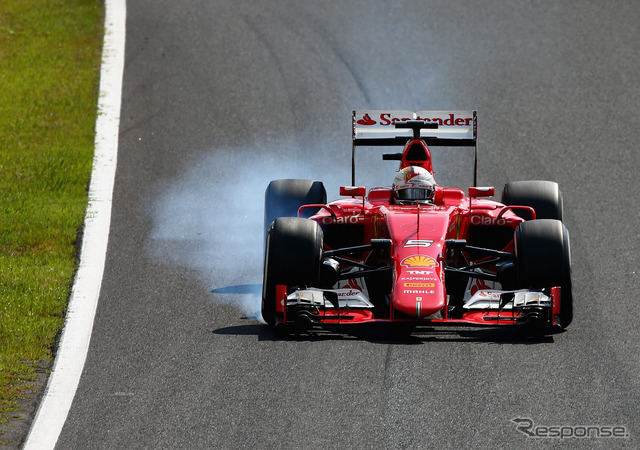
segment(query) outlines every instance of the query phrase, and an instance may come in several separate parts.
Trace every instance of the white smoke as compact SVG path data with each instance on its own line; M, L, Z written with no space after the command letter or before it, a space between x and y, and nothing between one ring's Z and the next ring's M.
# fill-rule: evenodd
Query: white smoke
M342 184L349 184L349 167L332 168L318 156L303 162L276 160L275 153L265 150L259 157L252 151L236 150L218 150L206 153L197 160L192 162L178 178L162 188L151 210L154 225L149 250L153 258L164 263L187 268L197 275L211 295L213 301L236 305L249 317L260 318L260 301L263 265L264 213L264 192L270 181L280 178L318 179L326 183L328 195L333 198L337 195L339 182L335 174L342 174Z

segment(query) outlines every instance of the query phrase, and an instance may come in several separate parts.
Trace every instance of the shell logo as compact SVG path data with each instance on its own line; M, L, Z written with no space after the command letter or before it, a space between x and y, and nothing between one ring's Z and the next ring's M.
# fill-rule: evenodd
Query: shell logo
M428 256L422 255L413 255L403 259L400 264L407 267L417 267L428 268L432 267L436 265L436 261L432 258Z

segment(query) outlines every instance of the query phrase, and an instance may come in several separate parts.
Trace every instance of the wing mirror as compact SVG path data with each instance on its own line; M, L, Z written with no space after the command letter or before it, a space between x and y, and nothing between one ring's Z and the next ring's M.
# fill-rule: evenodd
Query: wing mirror
M366 187L362 186L341 186L340 189L340 196L361 197L365 197L366 195Z
M494 196L495 192L495 188L493 187L470 187L469 190L469 197L471 198L475 198L490 197Z

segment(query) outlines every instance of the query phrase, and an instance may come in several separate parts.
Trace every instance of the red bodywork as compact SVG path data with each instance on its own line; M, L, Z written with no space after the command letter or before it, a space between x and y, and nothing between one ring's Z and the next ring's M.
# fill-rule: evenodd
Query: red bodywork
M494 195L494 188L470 188L468 198L462 189L437 186L433 204L396 205L392 202L392 188L372 188L367 194L365 187L341 187L341 194L351 196L325 205L304 205L298 213L308 208L321 208L311 219L319 223L325 234L325 251L344 245L366 245L374 239L391 239L390 254L392 287L389 294L388 314L378 318L371 310L342 308L319 309L314 319L324 324L379 322L416 322L428 324L489 325L516 325L521 312L494 310L470 310L455 318L450 317L444 267L448 260L446 240L451 239L464 239L471 245L487 246L487 240L498 251L513 252L513 232L524 220L512 211L519 208L529 209L534 219L536 215L532 208L507 206L495 201L480 198ZM411 139L405 144L399 168L417 164L433 172L430 150L422 139ZM287 292L285 286L278 286L277 310L279 323L287 323ZM552 290L553 315L549 316L549 324L555 324L553 317L559 313L560 287ZM372 252L366 252L353 260L374 264ZM482 263L487 257L474 260L470 252L465 252L467 264ZM409 159L407 155L415 155L417 145L425 154L418 160ZM472 293L483 285L483 280L472 280L470 288ZM344 235L352 236L345 242Z
M508 206L486 198L494 196L494 188L471 187L466 195L462 189L436 186L432 202L401 204L394 203L391 187L370 188L344 185L339 192L344 198L326 204L310 204L301 206L297 215L308 217L309 210L315 212L310 218L319 224L323 232L323 255L342 255L333 262L339 265L336 285L322 293L325 301L303 305L300 298L296 302L290 298L300 291L287 292L287 286L277 285L276 324L296 323L296 317L303 317L311 323L332 324L383 322L454 325L521 325L533 320L550 325L559 325L561 287L551 287L546 293L516 289L514 234L519 225L526 220L515 213L525 209L532 220L537 217L534 209L527 206ZM474 146L474 186L477 180L476 111L433 112L377 111L354 112L352 119L352 184L355 185L355 146L403 145L402 154L384 155L383 159L398 160L400 169L410 166L419 166L433 173L433 165L429 146ZM336 291L345 288L368 293L369 306L358 308L340 302ZM515 296L524 291L534 296L516 305ZM383 241L386 247L381 253L379 243ZM333 289L332 300L325 294Z

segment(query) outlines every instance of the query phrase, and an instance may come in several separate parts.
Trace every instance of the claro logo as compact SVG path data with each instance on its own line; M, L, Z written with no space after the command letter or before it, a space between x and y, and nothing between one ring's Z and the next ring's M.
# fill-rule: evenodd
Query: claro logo
M501 218L495 218L486 216L472 215L470 221L471 225L482 225L486 226L495 225L501 226L514 223L512 221L507 219Z
M328 216L323 218L322 221L323 224L356 224L365 222L364 216L360 215L354 215L352 216L339 216L335 218Z

